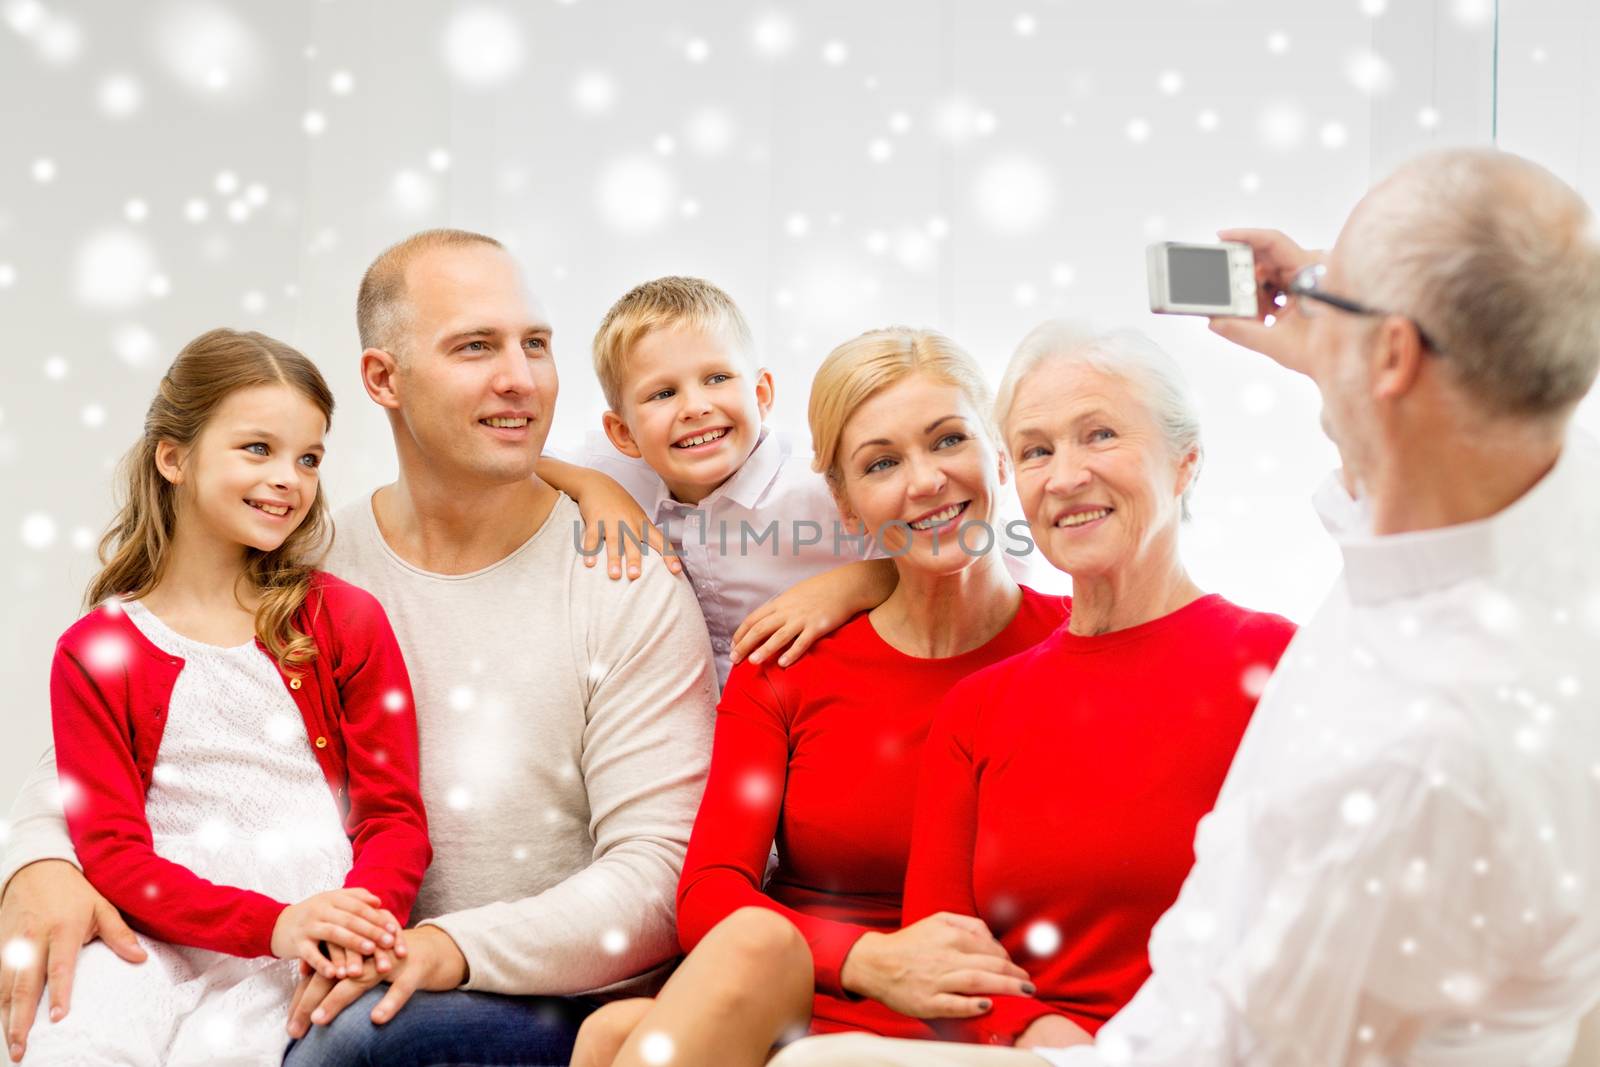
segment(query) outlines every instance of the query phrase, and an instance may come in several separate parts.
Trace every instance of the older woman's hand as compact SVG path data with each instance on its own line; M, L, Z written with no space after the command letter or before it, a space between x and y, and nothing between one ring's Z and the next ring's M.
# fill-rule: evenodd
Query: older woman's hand
M872 998L905 1015L920 1018L967 1018L990 1011L992 994L1031 996L1035 990L1026 972L1012 961L981 919L941 911L893 933L867 933L853 946L841 969L841 981L847 991Z

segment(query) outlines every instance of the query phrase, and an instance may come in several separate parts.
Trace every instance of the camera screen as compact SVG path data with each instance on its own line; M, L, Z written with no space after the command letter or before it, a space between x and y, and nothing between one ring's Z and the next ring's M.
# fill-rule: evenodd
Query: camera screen
M1231 304L1230 275L1227 249L1193 248L1173 248L1168 250L1168 279L1170 300L1179 304L1225 306Z

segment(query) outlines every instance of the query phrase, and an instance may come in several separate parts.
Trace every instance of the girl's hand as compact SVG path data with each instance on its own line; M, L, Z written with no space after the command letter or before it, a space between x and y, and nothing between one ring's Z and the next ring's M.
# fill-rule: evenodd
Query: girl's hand
M734 633L731 662L736 664L746 657L758 664L779 653L778 667L787 667L800 658L816 640L832 632L857 613L877 607L894 591L897 575L891 560L873 560L848 563L802 581L752 611Z
M397 948L401 927L392 914L381 908L379 898L365 889L349 888L319 893L297 904L289 905L279 915L271 936L271 952L278 958L297 958L323 977L335 979L340 965L350 970L348 955L337 964L321 951L322 943L364 956L374 955L381 949Z
M968 1018L991 1010L991 995L1033 996L1035 988L1022 968L1014 964L980 919L941 911L891 934L867 933L852 947L841 969L841 981L847 991L874 999L903 1014L918 1018Z
M365 969L373 968L379 977L388 975L394 968L394 958L389 951L381 947L369 956L364 956L360 953L336 944L325 943L321 946L324 953L334 965L334 975L335 979L354 978L362 974ZM302 970L306 970L303 963Z

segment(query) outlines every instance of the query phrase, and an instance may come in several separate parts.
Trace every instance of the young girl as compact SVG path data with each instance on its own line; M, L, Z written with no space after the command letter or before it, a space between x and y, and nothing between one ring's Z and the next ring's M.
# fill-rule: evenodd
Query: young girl
M126 501L100 546L104 568L86 593L94 608L62 636L53 661L51 693L58 771L68 826L85 875L144 937L148 961L129 965L98 942L85 949L77 967L78 1010L59 1022L38 1021L28 1043L40 1063L279 1064L286 1043L285 1022L299 960L332 978L357 972L371 956L381 972L405 949L400 935L431 854L417 779L417 740L408 677L389 623L374 597L312 567L329 523L318 471L334 398L308 358L265 335L218 329L198 337L177 356L149 408L143 436L124 462Z

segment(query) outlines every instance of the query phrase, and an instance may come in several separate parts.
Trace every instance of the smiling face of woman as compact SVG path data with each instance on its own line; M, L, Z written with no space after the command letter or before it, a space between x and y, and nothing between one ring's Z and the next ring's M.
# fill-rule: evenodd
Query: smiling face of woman
M846 420L839 442L840 504L846 520L861 524L880 541L902 569L910 567L934 573L955 573L972 564L989 544L992 535L978 524L994 525L995 500L1006 475L1005 464L986 431L984 420L963 388L914 371L865 399Z
M1016 472L1018 493L1036 544L1053 565L1077 578L1102 576L1153 561L1176 559L1182 495L1195 470L1198 456L1176 457L1136 384L1088 364L1058 359L1046 359L1020 382L1004 429L1007 448Z

